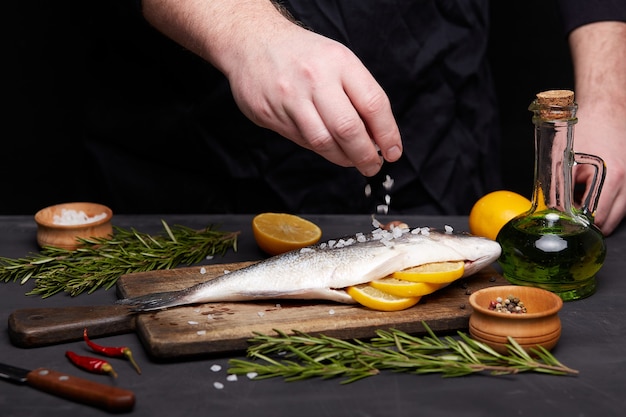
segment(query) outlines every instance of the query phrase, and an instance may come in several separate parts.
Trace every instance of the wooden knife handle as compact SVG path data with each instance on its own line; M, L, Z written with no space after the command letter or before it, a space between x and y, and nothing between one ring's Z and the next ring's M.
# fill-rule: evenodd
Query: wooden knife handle
M112 412L127 412L133 409L135 402L135 397L133 392L116 387L73 376L56 371L44 368L38 368L28 373L27 378L27 384L42 391L75 401L97 407Z
M86 326L91 337L104 336L133 332L135 328L135 313L130 312L127 306L117 305L107 305L103 306L80 306L22 309L14 311L8 318L8 330L10 338L13 344L20 347L35 347L80 340L83 338L83 330Z

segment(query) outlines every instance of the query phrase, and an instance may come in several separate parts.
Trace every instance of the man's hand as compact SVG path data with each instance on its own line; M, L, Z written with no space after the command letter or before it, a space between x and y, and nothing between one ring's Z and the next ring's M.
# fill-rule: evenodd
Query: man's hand
M143 13L147 20L163 33L193 52L204 58L225 74L229 81L236 102L246 116L260 126L272 129L283 136L341 166L354 166L365 176L372 176L380 170L383 160L396 161L402 155L402 143L387 95L356 56L345 46L301 27L279 12L269 0L227 0L213 1L191 0L143 0Z

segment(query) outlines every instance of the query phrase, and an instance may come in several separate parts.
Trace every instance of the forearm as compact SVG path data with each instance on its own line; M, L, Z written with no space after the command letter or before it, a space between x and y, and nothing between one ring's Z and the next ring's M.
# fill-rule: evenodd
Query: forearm
M576 127L575 150L600 156L606 163L606 178L598 205L596 222L605 234L610 234L626 215L626 23L613 21L604 21L581 26L571 32L569 39L574 63L576 98L579 105L578 116L579 121ZM589 172L581 171L577 178L577 182L587 182L591 177Z
M626 23L622 22L607 21L593 23L579 27L570 34L569 39L574 67L576 96L583 113L593 112L594 117L611 118L622 118L626 124Z
M145 19L158 30L187 49L203 58L220 70L227 74L236 63L246 45L252 42L261 43L266 41L265 37L274 35L281 30L289 28L293 24L281 14L270 0L143 0L142 9Z

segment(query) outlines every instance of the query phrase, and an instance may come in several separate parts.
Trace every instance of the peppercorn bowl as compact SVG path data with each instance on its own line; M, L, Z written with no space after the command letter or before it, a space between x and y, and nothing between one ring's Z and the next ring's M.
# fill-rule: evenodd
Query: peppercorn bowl
M111 222L113 212L108 206L89 202L71 202L50 206L40 210L35 215L35 220L38 226L37 235L37 242L41 247L50 246L64 249L73 250L80 246L79 238L107 238L113 234Z
M531 349L535 349L540 346L550 351L557 343L561 335L561 323L558 313L563 305L562 299L557 295L541 288L515 285L505 285L485 288L470 294L469 302L473 310L469 320L469 332L472 338L486 344L501 354L507 354L508 336L512 337L525 351L531 353ZM513 303L518 304L519 310L511 311L505 306L512 303L509 297L514 298ZM503 299L501 303L508 312L499 311L498 302L499 298Z

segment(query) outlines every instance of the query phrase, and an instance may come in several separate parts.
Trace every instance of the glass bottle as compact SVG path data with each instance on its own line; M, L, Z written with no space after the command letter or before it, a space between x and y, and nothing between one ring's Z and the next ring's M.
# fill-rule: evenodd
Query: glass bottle
M533 113L535 144L535 165L532 204L530 210L509 221L501 230L496 239L502 245L502 256L498 259L505 278L513 284L540 287L558 294L565 301L576 300L592 295L596 289L596 274L604 262L606 249L603 235L593 223L597 203L605 176L605 163L597 156L573 152L574 126L577 121L576 115L577 105L574 101L574 92L567 90L552 90L537 94L537 99L532 102L529 108ZM587 164L594 168L594 177L586 195L578 208L573 205L573 167L578 164Z

